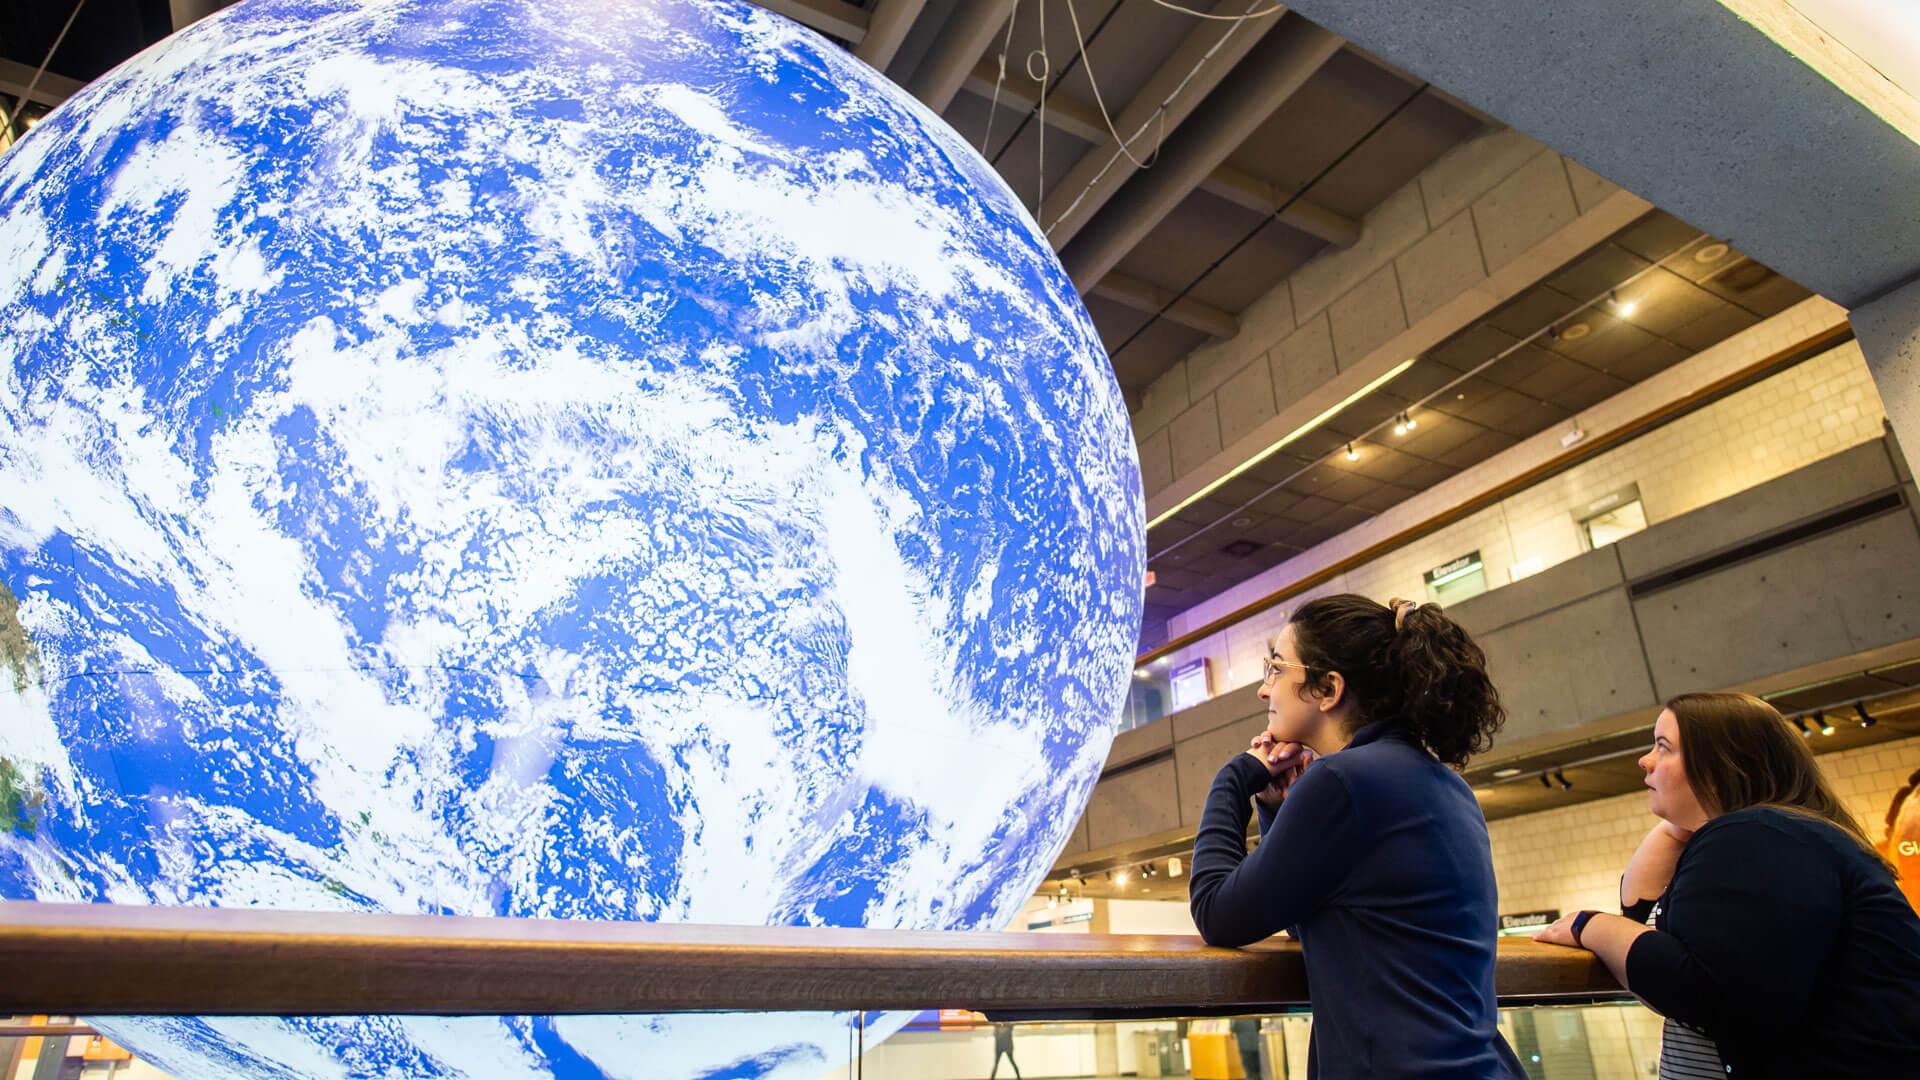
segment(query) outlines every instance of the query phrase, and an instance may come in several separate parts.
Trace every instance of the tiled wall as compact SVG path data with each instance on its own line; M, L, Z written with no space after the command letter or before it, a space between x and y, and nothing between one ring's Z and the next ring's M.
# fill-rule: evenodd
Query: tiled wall
M1352 591L1384 600L1396 596L1425 600L1422 572L1474 550L1480 551L1490 589L1506 583L1510 567L1525 563L1535 572L1575 556L1584 549L1571 510L1630 483L1638 483L1649 524L1670 519L1882 435L1884 410L1857 344L1849 343L1729 396L1529 488L1173 655L1174 665L1203 655L1212 658L1214 685L1225 691L1257 681L1266 641L1277 631L1288 610L1317 595Z
M1211 480L1273 440L1267 428L1293 426L1288 409L1319 411L1307 399L1343 378L1361 385L1387 367L1436 343L1538 276L1532 265L1551 236L1579 244L1555 258L1570 256L1636 217L1647 205L1575 163L1509 129L1483 134L1448 153L1368 215L1356 245L1317 256L1241 314L1241 330L1233 339L1201 346L1149 386L1133 419L1150 511L1158 494ZM1587 238L1576 222L1599 230Z
M1489 825L1501 911L1617 909L1618 877L1641 839L1653 825L1645 795L1637 793L1493 822ZM1920 737L1916 737L1820 756L1818 762L1845 802L1877 843L1885 834L1885 816L1894 795L1920 765Z

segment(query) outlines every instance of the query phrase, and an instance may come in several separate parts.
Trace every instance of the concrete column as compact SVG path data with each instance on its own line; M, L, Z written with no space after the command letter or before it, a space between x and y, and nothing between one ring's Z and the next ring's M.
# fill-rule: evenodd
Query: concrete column
M1111 1022L1095 1024L1095 1072L1097 1076L1117 1076L1119 1072L1117 1027ZM1093 903L1093 917L1089 924L1089 934L1111 934L1111 909L1106 899L1094 898Z
M1909 471L1915 471L1916 451L1920 451L1920 278L1915 280L1848 313L1899 443L1905 452Z

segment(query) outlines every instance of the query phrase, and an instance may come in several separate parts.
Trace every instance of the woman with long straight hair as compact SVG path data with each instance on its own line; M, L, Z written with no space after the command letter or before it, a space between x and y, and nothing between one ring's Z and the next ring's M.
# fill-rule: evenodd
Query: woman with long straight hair
M1219 771L1207 799L1193 853L1190 892L1193 921L1209 944L1239 947L1291 928L1302 944L1314 1008L1309 1077L1521 1079L1525 1074L1497 1027L1494 975L1496 928L1495 886L1486 824L1470 788L1455 771L1488 745L1505 717L1478 645L1436 606L1397 600L1386 606L1351 593L1314 600L1296 610L1271 648L1258 696L1267 703L1267 728ZM1244 839L1253 803L1259 806L1262 843L1249 855Z
M1536 938L1587 949L1600 958L1622 984L1668 1020L1661 1077L1920 1078L1920 920L1897 886L1894 871L1829 786L1802 739L1768 703L1743 693L1686 694L1670 700L1656 721L1653 748L1640 760L1659 825L1642 844L1622 880L1623 916L1585 911L1565 917Z

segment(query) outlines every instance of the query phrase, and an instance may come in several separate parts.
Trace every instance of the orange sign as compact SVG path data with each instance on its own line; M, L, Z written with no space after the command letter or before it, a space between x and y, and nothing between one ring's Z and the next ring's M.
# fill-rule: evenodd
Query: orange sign
M1886 819L1887 828L1885 844L1885 852L1897 869L1902 890L1916 909L1920 911L1920 770L1916 770L1909 778L1907 784L1895 794Z

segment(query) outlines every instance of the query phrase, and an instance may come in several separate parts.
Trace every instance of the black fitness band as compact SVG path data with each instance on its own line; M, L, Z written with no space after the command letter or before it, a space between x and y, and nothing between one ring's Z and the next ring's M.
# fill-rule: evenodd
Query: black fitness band
M1581 940L1582 934L1588 922L1599 912L1589 909L1580 911L1573 920L1570 927L1572 937L1576 944L1584 946Z

